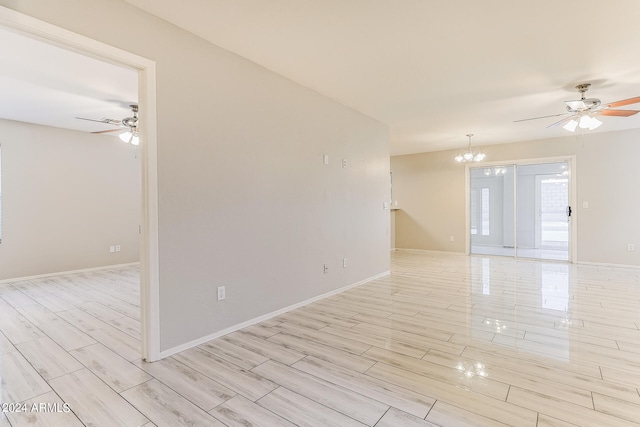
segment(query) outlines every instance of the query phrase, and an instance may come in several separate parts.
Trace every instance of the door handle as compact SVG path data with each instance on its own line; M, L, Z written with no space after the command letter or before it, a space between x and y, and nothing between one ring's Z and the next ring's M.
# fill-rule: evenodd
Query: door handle
M570 218L572 213L572 209L571 206L567 206L566 209L566 214L568 218L568 222Z

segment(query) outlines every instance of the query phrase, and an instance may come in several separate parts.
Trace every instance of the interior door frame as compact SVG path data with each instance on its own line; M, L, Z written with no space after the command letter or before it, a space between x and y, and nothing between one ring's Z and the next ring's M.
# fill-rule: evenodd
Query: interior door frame
M156 104L156 66L154 61L75 33L5 7L0 5L0 26L32 38L81 54L137 70L138 74L138 100L140 107L140 126L139 130L140 140L141 184L141 209L140 260L141 352L142 358L149 361L160 360L159 285L158 222L158 194Z
M516 166L516 173L514 173L514 180L517 180L517 166L550 163L557 163L566 162L568 166L569 192L569 203L572 208L569 231L569 247L568 262L573 263L577 263L578 249L578 242L577 227L578 221L576 205L577 199L576 155L550 157L496 161L465 164L465 254L471 255L471 234L470 211L470 169L486 167L507 166ZM517 185L514 185L514 245L517 240ZM518 259L516 243L514 258Z

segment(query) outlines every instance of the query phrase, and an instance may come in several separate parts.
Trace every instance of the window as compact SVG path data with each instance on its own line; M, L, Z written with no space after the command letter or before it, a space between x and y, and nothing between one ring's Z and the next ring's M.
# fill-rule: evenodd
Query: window
M489 219L489 213L490 209L489 198L490 192L489 188L481 188L481 234L484 236L490 236Z
M490 231L489 220L490 202L489 198L490 192L489 188L483 186L480 190L480 197L478 201L478 191L475 189L471 189L470 212L470 225L471 235L477 235L479 231L478 228L478 223L480 223L480 234L483 236L490 236Z

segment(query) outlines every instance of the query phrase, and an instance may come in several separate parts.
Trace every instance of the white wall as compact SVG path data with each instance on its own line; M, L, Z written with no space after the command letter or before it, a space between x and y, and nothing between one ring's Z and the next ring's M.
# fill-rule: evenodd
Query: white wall
M168 350L253 318L389 270L389 212L382 209L382 204L389 199L389 162L388 129L384 125L118 0L28 1L0 0L1 4L43 20L156 61L157 67L157 95L160 250L160 304L161 350ZM227 300L216 302L216 286L226 285ZM322 154L330 154L330 165L322 165ZM341 268L343 256L349 258L349 269ZM340 159L347 158L350 166L343 170ZM329 274L323 274L323 263L329 263Z
M639 266L640 262L640 251L627 252L627 243L634 243L638 248L640 240L640 199L637 195L637 189L640 184L640 170L637 166L637 160L640 156L640 129L626 131L597 133L542 140L482 147L490 162L576 155L577 205L573 207L574 219L577 223L578 262L591 262ZM465 252L465 166L454 163L455 150L391 157L391 165L394 182L394 197L403 209L396 214L396 247L401 248ZM585 201L590 203L588 209L581 208ZM455 236L454 243L449 241L450 234Z
M132 146L123 144L117 137L67 130L0 119L0 143L2 151L2 242L0 246L0 279L13 278L138 261L138 230L140 215L140 165ZM121 245L121 252L109 253L109 245Z

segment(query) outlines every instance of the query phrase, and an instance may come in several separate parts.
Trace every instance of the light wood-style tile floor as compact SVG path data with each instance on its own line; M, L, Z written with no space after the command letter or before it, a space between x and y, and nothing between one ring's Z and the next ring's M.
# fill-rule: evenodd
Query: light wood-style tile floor
M139 290L137 269L132 267L0 284L0 370L2 403L46 404L60 412L6 412L1 415L0 427L33 425L52 426L354 426L401 427L426 426L607 427L640 426L640 269L631 269L523 261L506 258L392 252L392 274L149 365L140 360Z

